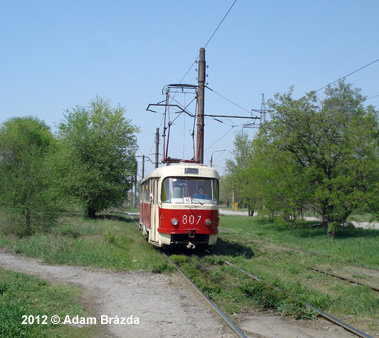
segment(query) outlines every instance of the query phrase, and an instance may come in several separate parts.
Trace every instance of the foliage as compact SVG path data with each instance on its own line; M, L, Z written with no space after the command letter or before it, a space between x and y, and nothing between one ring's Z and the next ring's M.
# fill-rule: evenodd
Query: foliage
M241 192L255 200L261 214L267 213L272 217L279 214L285 219L292 220L303 216L304 209L311 207L321 218L330 235L334 236L336 229L345 223L348 216L357 208L368 208L377 212L379 206L378 195L378 173L377 168L379 163L378 142L378 118L377 113L372 106L363 107L364 99L358 89L352 89L350 85L341 82L336 86L325 89L325 98L319 101L314 91L299 99L293 99L291 90L286 94L278 94L268 103L271 110L271 120L264 124L256 138L250 142L251 146L242 167L233 177L241 182ZM236 161L237 165L241 152L237 151Z
M17 238L0 234L0 247L6 250L41 259L50 264L89 266L126 271L143 269L144 270L165 273L171 270L165 258L152 245L148 245L145 239L141 234L136 223L124 214L113 214L101 215L95 219L84 218L78 214L62 216L53 230L49 232L39 233L27 238Z
M39 337L92 337L94 333L94 328L75 328L69 325L54 325L50 323L50 318L51 314L58 315L63 319L66 315L75 316L83 316L88 315L84 308L79 302L80 293L78 289L69 288L65 286L53 286L43 280L30 276L5 270L0 267L0 329L1 337L26 337L30 338ZM28 317L25 322L34 324L22 324L26 314Z
M275 309L281 313L285 315L289 315L295 318L299 319L312 318L318 315L317 313L308 308L300 301L294 298L286 292L283 292L271 286L264 282L255 281L255 282L246 283L241 286L241 290L247 297L252 299L260 306L267 309Z
M311 318L315 316L314 312L308 310L303 304L292 297L286 292L282 292L276 289L265 282L257 282L237 271L233 267L225 266L224 262L219 258L215 259L211 256L191 255L185 254L183 255L172 255L171 258L195 283L209 298L226 311L232 313L239 313L256 309L273 309L277 310L284 315L289 315L298 318ZM240 260L246 262L246 258L238 257ZM231 256L226 259L231 259Z
M250 212L250 210L254 205L256 201L255 196L253 192L252 183L248 175L248 171L250 167L251 142L246 134L240 133L236 135L234 143L234 160L226 160L226 169L227 175L223 180L232 192L235 201L243 202L247 204Z
M267 215L272 222L275 216L279 214L287 221L291 220L293 221L302 217L305 206L309 200L309 190L303 179L303 176L297 171L296 163L283 152L267 144L267 140L263 138L257 138L252 144L251 166L247 172L247 177L254 178L253 185L254 193L256 196L256 206L259 211L260 216Z
M232 203L232 191L233 191L232 187L231 176L230 175L220 176L220 205L225 205L229 208L231 201Z
M218 244L211 251L266 282L307 303L330 314L371 335L378 331L379 307L379 300L374 290L330 276L317 272L310 268L314 267L351 278L355 278L364 283L374 286L378 285L379 276L363 266L377 269L379 265L378 245L379 235L378 230L364 229L360 228L339 230L334 239L325 236L324 229L312 228L312 222L307 222L307 227L292 229L288 226L284 227L255 218L243 216L221 216L220 225L224 231L220 232ZM254 290L259 284L252 285L251 293L242 282L240 289L244 292L244 297L240 300L233 295L233 300L241 309L247 297L252 301L257 297L263 306L270 306L280 299L264 288ZM289 313L296 317L300 315L300 304L292 299L277 303L277 310L282 313ZM227 274L223 270L222 275L229 283L225 286L221 286L223 293L219 300L223 305L230 297L229 285L236 283L228 280ZM247 257L233 254L237 246L243 248L245 252L252 251L255 255ZM306 317L312 313L303 312L302 317Z
M61 173L60 181L62 189L80 202L89 217L94 218L96 212L112 207L120 206L126 197L126 193L131 187L136 169L135 154L137 147L135 134L139 129L132 125L130 121L124 118L125 108L120 106L112 108L109 101L97 96L87 107L77 107L66 113L65 120L59 127L61 142L61 160L66 163L67 170Z
M14 118L7 121L1 126L0 133L0 213L4 222L3 227L20 235L31 234L36 226L50 226L55 220L57 215L57 201L52 191L52 183L46 160L50 152L54 149L55 141L48 127L44 122L32 117Z

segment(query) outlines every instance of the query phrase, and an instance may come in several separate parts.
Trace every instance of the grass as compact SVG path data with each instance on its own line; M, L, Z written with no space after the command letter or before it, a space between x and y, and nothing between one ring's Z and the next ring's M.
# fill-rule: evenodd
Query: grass
M365 222L371 223L374 222L378 222L378 219L374 214L365 212L361 210L356 210L348 217L348 221Z
M134 207L134 205L128 205L124 207L121 209L125 212L135 213L139 213L139 205L138 207Z
M311 318L315 314L297 301L295 297L313 305L367 332L379 332L379 295L367 287L352 284L314 271L309 267L317 267L321 269L338 272L378 285L379 278L374 272L370 275L363 268L353 267L352 263L379 269L379 231L363 229L341 229L334 240L328 237L325 229L313 228L309 222L288 224L262 222L253 217L231 216L221 216L219 240L216 246L210 250L262 279L264 283L257 283L213 257L206 256L200 250L192 251L172 251L173 258L204 292L221 308L230 313L244 314L252 310L273 309L280 313L299 318ZM59 224L49 232L22 238L0 235L0 246L7 250L43 259L48 263L99 267L115 270L145 270L159 273L172 271L172 268L158 250L147 244L133 220L122 213L112 213L95 220L88 220L72 214L62 218ZM267 282L283 290L284 294L278 293L275 289L268 287Z
M73 287L59 286L54 286L43 280L28 275L12 272L0 268L0 337L26 337L30 338L57 337L71 337L75 338L84 337L93 337L97 332L96 326L89 326L81 328L75 327L68 325L52 325L49 318L53 315L57 315L63 318L67 315L73 317L77 315L82 316L88 316L87 312L78 300L81 294L81 290ZM23 319L23 315L45 318L42 316L47 316L46 324L37 324L37 320L32 324L22 324ZM41 319L40 323L45 321Z
M202 257L198 255L173 255L171 257L175 263L179 265L190 277L204 293L224 310L229 313L238 313L249 312L252 310L273 309L284 315L289 315L295 318L311 318L315 316L315 313L307 308L286 292L283 293L267 285L267 283L253 281L248 277L242 273L238 273L235 269L210 256Z
M214 257L205 256L200 250L196 252L174 252L173 259L220 308L229 313L242 314L261 310L273 309L277 312L297 318L312 318L317 314L300 303L298 299L314 306L368 333L379 333L379 294L367 287L354 284L311 270L311 267L337 272L369 282L373 285L379 285L379 273L352 265L359 264L375 268L379 268L379 232L374 230L356 229L341 229L334 240L328 237L325 229L313 228L309 222L291 224L262 222L256 218L239 216L221 216L219 237L217 245L211 248L212 252L260 278L264 282L256 282ZM282 293L269 285L282 289Z
M88 266L124 271L131 270L164 271L166 267L170 269L165 260L156 249L147 244L133 220L124 214L114 214L104 215L98 219L92 220L73 215L69 215L61 219L60 223L48 233L37 233L33 236L20 238L13 236L0 236L0 246L6 250L24 254L31 257L41 258L46 262L52 264Z
M345 276L354 276L377 286L379 282L379 273L354 266L356 264L379 269L379 231L364 229L341 229L334 240L326 236L326 230L311 227L312 223L297 224L296 226L282 223L273 224L250 217L228 216L221 216L220 228L226 230L219 235L219 243L212 251L269 283L310 304L362 329L377 332L379 328L379 297L378 293L364 286L354 284L312 271L309 267L318 267L325 270L342 271Z
M173 268L159 252L145 241L134 221L124 214L111 213L94 220L85 219L77 215L67 215L61 219L57 226L44 233L38 232L32 236L20 238L13 235L0 235L0 247L9 251L41 259L50 264L89 266L122 271L137 270L144 270L160 273L174 270ZM81 291L73 287L59 286L52 286L47 282L33 277L4 270L0 270L0 337L87 337L102 336L98 333L99 325L91 325L80 329L67 325L21 325L22 315L59 315L62 319L67 313L71 317L88 315L79 300Z
M346 263L353 263L379 269L379 231L370 229L352 228L354 229L342 229L338 231L334 240L328 237L325 229L315 228L311 228L312 222L307 222L299 223L293 228L287 224L283 223L272 223L262 222L253 217L231 216L221 216L221 228L226 230L233 231L240 234L233 234L233 239L238 241L240 244L255 239L265 240L270 242L289 246L295 248L314 252L320 255L328 256Z

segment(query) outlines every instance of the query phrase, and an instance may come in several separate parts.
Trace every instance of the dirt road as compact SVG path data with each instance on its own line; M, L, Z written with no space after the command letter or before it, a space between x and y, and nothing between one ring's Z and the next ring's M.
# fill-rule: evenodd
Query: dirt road
M80 267L47 265L36 260L17 255L0 252L0 266L6 269L36 276L57 283L73 283L81 286L84 291L85 303L91 314L99 319L101 315L139 318L139 324L133 325L123 325L111 324L104 327L107 332L106 337L129 337L137 338L164 337L194 337L205 338L219 337L230 338L236 336L231 330L181 275L177 274L170 276L139 271L127 272L118 272ZM239 318L241 328L246 332L248 337L267 338L317 338L338 338L355 337L344 330L322 320L310 321L297 321L287 318L265 313L258 313Z

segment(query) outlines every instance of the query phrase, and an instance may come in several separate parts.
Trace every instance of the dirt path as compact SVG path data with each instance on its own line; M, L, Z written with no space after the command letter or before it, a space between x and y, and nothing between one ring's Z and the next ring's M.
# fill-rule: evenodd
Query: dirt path
M230 338L236 336L231 330L200 296L178 273L170 276L139 271L135 272L117 272L88 268L68 266L51 266L23 256L0 252L0 266L6 269L32 275L58 283L73 283L83 287L86 306L90 308L91 315L98 318L102 315L114 317L138 317L139 325L117 325L113 324L104 326L107 332L106 337L131 337L136 338L163 337L194 337L205 338L219 337ZM336 338L355 337L344 330L322 320L310 321L295 321L291 319L270 314L259 313L239 318L241 328L247 333L248 337L267 338L295 338Z

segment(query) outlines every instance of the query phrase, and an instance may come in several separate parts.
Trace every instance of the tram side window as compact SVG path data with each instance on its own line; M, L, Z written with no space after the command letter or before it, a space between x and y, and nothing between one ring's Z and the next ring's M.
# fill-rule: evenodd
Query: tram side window
M161 201L164 203L170 203L170 198L169 183L169 179L165 179L162 184L161 195Z
M144 203L148 203L149 201L149 186L148 182L144 182L141 186L141 199Z

